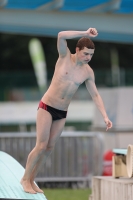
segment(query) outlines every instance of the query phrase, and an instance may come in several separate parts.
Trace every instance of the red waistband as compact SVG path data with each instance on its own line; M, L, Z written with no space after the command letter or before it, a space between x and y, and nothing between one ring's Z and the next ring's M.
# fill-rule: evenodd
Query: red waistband
M39 103L39 108L43 108L43 109L47 110L47 105L41 101Z

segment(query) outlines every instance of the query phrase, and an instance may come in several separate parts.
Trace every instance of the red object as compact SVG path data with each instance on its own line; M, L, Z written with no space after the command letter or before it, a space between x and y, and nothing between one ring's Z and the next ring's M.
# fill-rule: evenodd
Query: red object
M112 176L112 156L115 154L110 150L106 152L105 153L103 159L103 176Z

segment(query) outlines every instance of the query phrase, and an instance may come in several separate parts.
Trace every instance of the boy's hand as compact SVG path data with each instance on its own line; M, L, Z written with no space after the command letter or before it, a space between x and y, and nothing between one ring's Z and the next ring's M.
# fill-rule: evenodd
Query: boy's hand
M104 119L104 120L106 124L106 128L107 126L106 131L111 128L112 128L112 122L107 118Z
M92 37L96 37L98 34L97 30L94 28L89 28L87 31L88 36Z

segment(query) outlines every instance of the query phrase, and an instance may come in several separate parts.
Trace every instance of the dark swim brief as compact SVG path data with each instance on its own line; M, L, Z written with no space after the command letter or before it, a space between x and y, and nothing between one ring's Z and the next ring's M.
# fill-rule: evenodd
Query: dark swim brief
M51 114L53 120L58 120L64 118L66 118L67 114L67 111L59 110L50 106L46 104L41 101L40 102L38 108L38 109L41 108L47 111Z

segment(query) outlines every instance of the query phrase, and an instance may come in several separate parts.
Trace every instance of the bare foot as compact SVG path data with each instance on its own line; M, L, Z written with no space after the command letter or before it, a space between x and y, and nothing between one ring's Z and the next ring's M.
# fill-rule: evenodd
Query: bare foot
M33 190L33 189L31 185L30 181L24 180L22 178L21 182L20 182L23 187L24 191L28 193L35 194L37 193Z
M38 192L39 193L44 193L43 190L41 190L32 180L31 185L34 191Z

